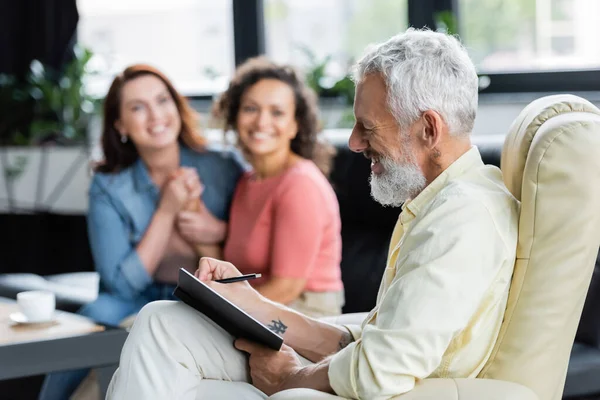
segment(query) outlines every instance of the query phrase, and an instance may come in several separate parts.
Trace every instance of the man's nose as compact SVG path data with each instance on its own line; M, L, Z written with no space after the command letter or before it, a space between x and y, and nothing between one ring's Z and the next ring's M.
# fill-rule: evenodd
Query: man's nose
M368 147L368 143L362 136L355 127L352 131L348 141L348 145L351 151L359 153L365 151Z

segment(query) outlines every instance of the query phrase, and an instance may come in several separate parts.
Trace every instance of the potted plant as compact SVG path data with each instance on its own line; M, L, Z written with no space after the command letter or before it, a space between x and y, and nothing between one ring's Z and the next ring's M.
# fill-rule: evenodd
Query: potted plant
M89 151L87 130L91 120L97 113L100 101L85 92L85 81L90 76L89 63L93 55L89 50L76 46L71 61L58 71L47 68L37 60L32 61L29 71L23 80L14 76L0 75L0 194L0 211L19 212L78 211L87 206L84 202L89 176L88 167Z
M329 55L322 59L318 59L312 50L304 46L298 47L304 54L308 61L308 65L305 71L305 80L308 86L316 92L320 99L321 109L329 114L324 118L336 121L327 124L329 128L351 128L354 124L354 116L352 110L355 92L355 85L349 75L345 75L341 77L330 76L327 70L332 57Z

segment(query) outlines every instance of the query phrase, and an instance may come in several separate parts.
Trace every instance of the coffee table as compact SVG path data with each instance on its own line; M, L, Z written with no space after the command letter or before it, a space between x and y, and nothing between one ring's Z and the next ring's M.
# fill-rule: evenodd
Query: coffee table
M0 297L0 380L31 376L66 370L85 368L96 368L102 397L104 396L110 379L118 364L122 347L128 334L126 330L116 327L99 325L84 317L63 311L56 311L55 321L51 323L28 325L15 323L9 318L10 314L18 310L16 301Z

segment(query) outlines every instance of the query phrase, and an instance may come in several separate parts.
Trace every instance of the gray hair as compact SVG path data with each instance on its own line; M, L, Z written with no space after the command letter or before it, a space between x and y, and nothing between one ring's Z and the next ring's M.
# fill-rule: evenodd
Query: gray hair
M385 42L370 46L353 68L354 81L357 85L367 74L380 73L384 78L388 92L388 106L403 130L421 117L422 113L427 110L434 110L442 116L447 124L452 136L469 135L473 128L478 102L478 79L476 70L466 50L454 36L428 30L416 30L410 27L406 32L395 35Z

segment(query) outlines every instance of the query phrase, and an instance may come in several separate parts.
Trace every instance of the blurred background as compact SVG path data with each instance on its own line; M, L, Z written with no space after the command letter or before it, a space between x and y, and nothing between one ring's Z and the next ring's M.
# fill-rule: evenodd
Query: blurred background
M85 193L87 164L102 157L98 147L100 104L114 75L131 63L149 63L163 70L202 115L201 124L210 139L221 140L222 133L209 114L212 99L225 88L237 64L252 56L264 54L279 62L290 63L302 70L307 80L320 96L321 117L325 135L343 141L353 124L352 106L354 87L347 75L349 68L369 43L381 41L409 27L427 27L459 35L477 66L480 76L480 107L474 131L476 135L503 135L524 105L543 94L565 92L576 93L594 102L600 101L600 0L160 0L1 0L0 16L0 138L2 169L0 176L0 210L51 210L68 213L86 211ZM60 146L46 152L44 160L36 161L37 146L49 143ZM40 178L39 170L56 164L59 171ZM19 147L8 152L7 146ZM72 175L65 177L59 169Z

